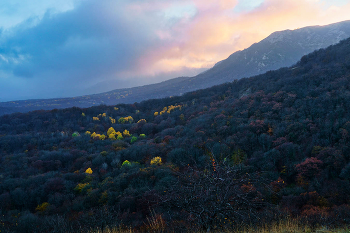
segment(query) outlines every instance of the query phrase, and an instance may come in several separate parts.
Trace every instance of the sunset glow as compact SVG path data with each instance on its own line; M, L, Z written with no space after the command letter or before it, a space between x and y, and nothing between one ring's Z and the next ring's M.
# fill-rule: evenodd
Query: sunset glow
M298 28L315 25L324 25L350 19L350 2L342 0L335 1L309 0L214 0L184 0L180 1L170 0L131 1L123 0L114 1L110 0L97 1L93 0L65 0L59 5L54 1L38 1L29 8L19 1L6 0L0 6L0 85L3 90L0 96L0 101L4 101L31 98L46 98L81 95L161 81L173 77L191 75L201 72L238 50L242 50L263 39L275 31ZM104 90L93 90L96 83L105 83ZM112 87L107 83L112 80L120 80L120 85Z

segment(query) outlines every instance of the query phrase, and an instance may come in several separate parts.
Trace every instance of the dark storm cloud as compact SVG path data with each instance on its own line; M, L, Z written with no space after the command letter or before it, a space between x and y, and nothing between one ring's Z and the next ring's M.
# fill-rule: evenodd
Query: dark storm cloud
M134 66L137 59L147 47L156 42L155 38L151 38L147 32L149 25L144 21L135 22L136 20L127 15L128 11L124 11L123 2L105 0L103 1L85 1L74 9L63 13L55 14L48 12L36 25L32 26L34 19L30 19L9 30L5 33L0 31L0 70L4 71L9 76L2 78L15 79L32 79L31 83L40 91L40 87L51 90L51 94L58 95L64 91L73 95L86 86L107 79L113 78L118 71L130 69Z

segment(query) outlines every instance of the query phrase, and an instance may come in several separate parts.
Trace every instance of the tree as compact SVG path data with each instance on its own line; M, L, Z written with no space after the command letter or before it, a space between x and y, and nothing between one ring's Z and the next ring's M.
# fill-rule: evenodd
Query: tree
M118 123L123 124L124 124L126 120L124 119L126 118L122 117L118 119Z
M113 133L109 135L109 139L114 140L116 140L116 136L115 138L116 133Z
M114 128L112 127L110 127L107 132L107 136L110 136L110 134L115 134L116 132Z
M187 213L187 219L194 224L201 227L205 230L210 231L212 227L220 228L224 228L225 224L231 221L238 223L242 222L251 223L257 222L261 218L261 214L260 210L267 205L264 197L261 193L268 187L263 180L259 178L259 174L249 173L243 169L225 168L217 167L216 171L202 171L190 168L184 173L176 172L177 181L171 185L160 197L162 206L169 209L169 213L176 215L176 212Z
M122 163L122 167L126 166L125 167L131 166L131 163L127 160L126 160Z
M150 164L153 165L161 165L162 164L162 160L161 157L154 157L153 159L152 157Z
M85 172L85 173L90 174L94 173L93 172L91 168L88 168Z
M130 142L133 143L136 141L137 141L137 137L135 136L132 137Z
M111 117L108 119L110 119L112 124L115 124L116 122L116 120Z
M130 135L129 131L125 129L123 132L123 135L126 137L130 137Z
M303 162L297 165L296 166L297 171L299 172L299 176L306 177L304 178L310 179L315 176L316 176L320 173L321 169L320 169L323 164L323 162L314 157L310 157L312 158L308 158Z

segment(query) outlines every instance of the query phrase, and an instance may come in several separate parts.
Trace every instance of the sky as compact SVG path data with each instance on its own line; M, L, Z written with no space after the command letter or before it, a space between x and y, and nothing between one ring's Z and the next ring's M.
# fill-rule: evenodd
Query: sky
M102 92L114 89L150 84L181 76L193 76L211 67L217 62L226 58L235 51L244 49L268 36L271 32L314 25L324 25L350 19L350 0L177 0L6 0L0 0L0 102L5 101L46 98L69 97Z

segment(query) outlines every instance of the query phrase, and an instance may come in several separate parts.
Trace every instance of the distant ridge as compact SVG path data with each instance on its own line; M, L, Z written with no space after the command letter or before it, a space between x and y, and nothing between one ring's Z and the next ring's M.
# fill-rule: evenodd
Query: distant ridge
M58 108L77 107L88 107L102 104L111 105L122 103L130 103L139 102L148 99L153 99L181 95L187 92L205 88L242 78L264 73L267 71L290 66L296 63L302 56L321 48L325 48L342 40L350 37L350 20L323 26L311 26L294 30L287 30L275 32L266 38L244 50L235 52L226 59L219 62L212 68L193 77L181 77L172 79L159 83L132 88L118 89L104 93L70 98L50 99L20 101L0 102L0 115L16 112L25 112L42 109L46 110Z

